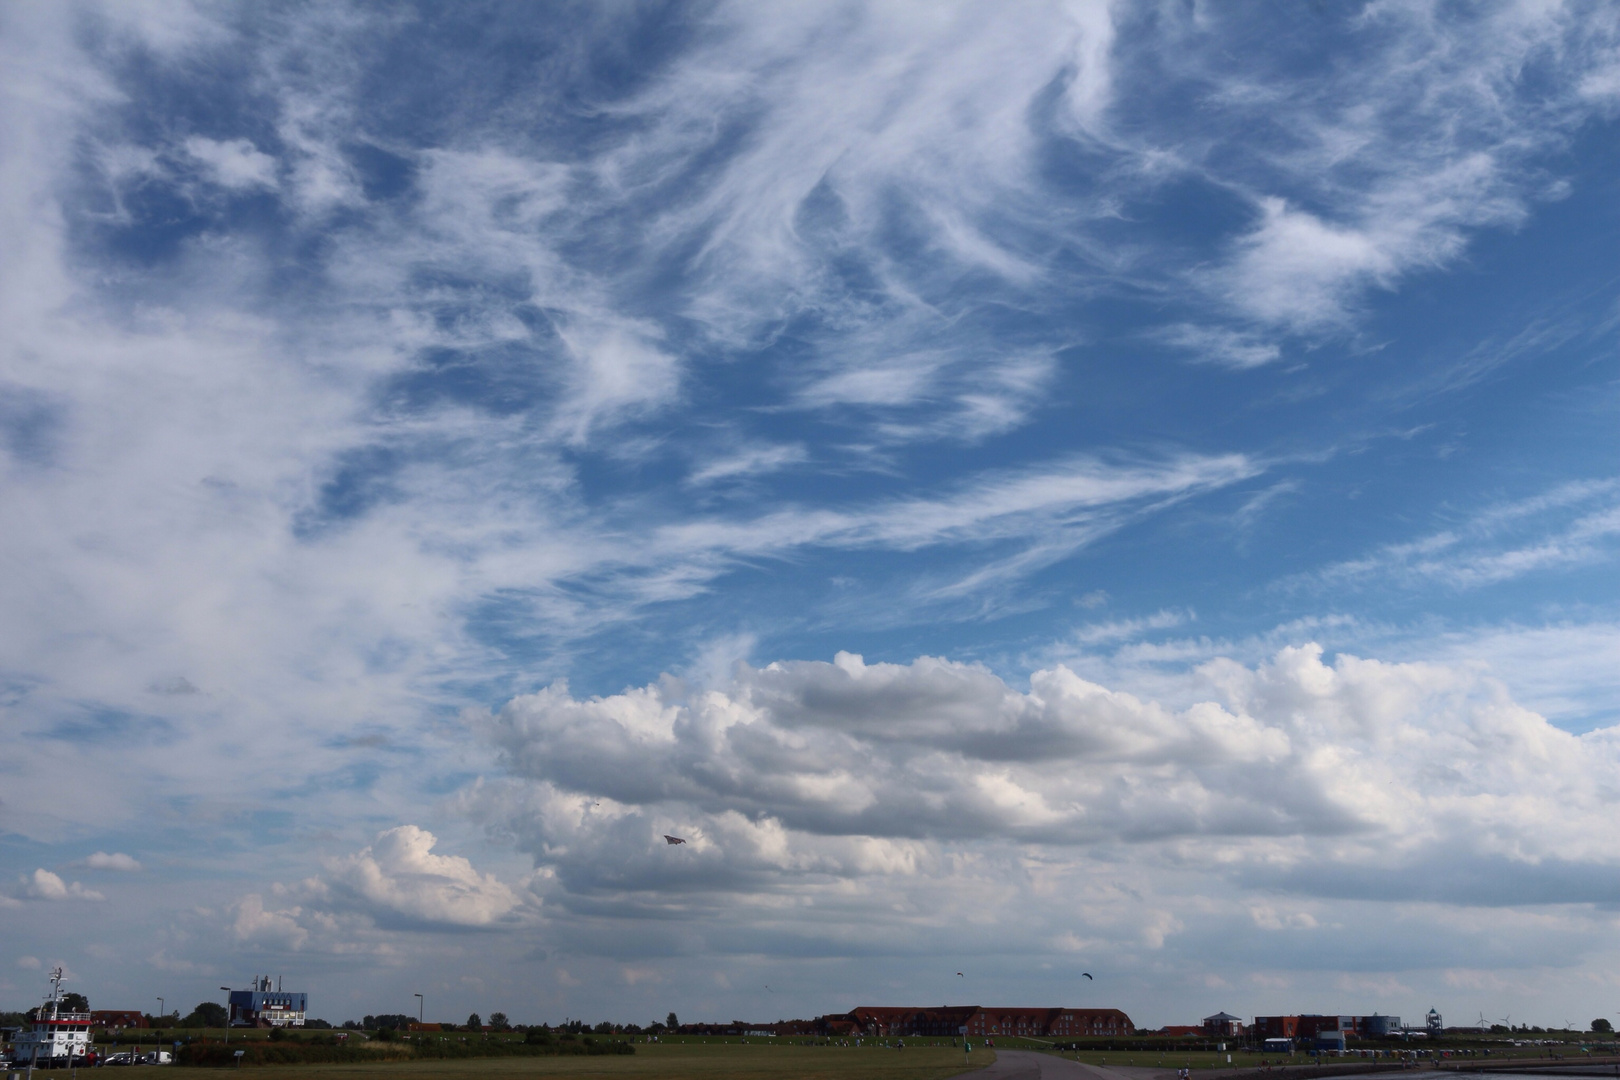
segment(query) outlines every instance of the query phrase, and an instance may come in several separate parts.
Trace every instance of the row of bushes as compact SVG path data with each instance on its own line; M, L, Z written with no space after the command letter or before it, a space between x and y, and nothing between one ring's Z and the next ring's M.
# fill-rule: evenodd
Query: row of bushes
M428 1059L475 1058L479 1057L635 1054L635 1047L628 1042L613 1040L523 1042L499 1040L469 1040L434 1038L416 1038L382 1045L372 1044L361 1046L285 1042L275 1043L260 1042L235 1045L220 1043L197 1044L181 1047L177 1064L199 1066L232 1066L239 1060L246 1065L314 1063L346 1063Z
M242 1044L212 1043L187 1045L180 1048L175 1062L180 1065L205 1066L232 1066L239 1060L248 1065L315 1063L346 1063L405 1060L416 1056L407 1044L375 1050L359 1047L298 1044L289 1043L273 1044L259 1042Z

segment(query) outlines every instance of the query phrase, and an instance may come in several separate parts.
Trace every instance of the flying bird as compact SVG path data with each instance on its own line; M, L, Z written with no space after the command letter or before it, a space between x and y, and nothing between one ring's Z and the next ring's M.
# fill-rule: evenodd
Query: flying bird
M688 843L685 839L665 834L663 837L668 845L675 845Z
M1082 975L1089 980L1094 981L1093 976L1087 972L1083 972Z

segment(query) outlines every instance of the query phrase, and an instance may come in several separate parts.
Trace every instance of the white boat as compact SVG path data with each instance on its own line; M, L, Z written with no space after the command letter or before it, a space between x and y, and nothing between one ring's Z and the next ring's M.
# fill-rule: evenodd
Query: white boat
M13 1067L45 1068L75 1066L89 1063L92 1048L90 1038L91 1016L89 1012L72 1012L62 1009L60 984L63 976L62 968L56 967L51 974L51 993L37 1012L31 1030L19 1032L13 1039L11 1059Z

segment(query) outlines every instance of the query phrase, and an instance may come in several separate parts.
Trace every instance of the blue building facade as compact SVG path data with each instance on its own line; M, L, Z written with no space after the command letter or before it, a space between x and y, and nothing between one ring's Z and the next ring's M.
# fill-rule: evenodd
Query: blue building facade
M307 993L282 991L278 984L273 987L269 976L255 978L252 989L231 991L228 998L230 1022L233 1026L260 1027L302 1027L305 1023L307 1008Z

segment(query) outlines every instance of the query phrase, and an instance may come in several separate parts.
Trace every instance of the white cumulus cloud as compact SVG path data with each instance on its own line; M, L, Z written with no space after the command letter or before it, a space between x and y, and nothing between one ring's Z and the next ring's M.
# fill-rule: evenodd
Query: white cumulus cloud
M79 882L65 882L59 875L40 867L30 875L25 875L20 879L22 895L29 898L49 901L72 900L101 901L105 899L103 894L86 888Z
M141 863L130 855L122 853L109 853L98 851L84 859L82 865L88 869L109 870L124 872L137 872L143 869Z
M302 948L309 939L310 933L298 920L303 911L297 906L281 910L267 910L262 895L250 894L240 899L234 906L233 932L238 941L296 949Z
M480 874L465 857L433 854L436 836L411 824L381 832L373 844L354 855L327 861L331 888L381 919L467 927L483 927L502 922L518 912L523 902L518 892L492 875Z

